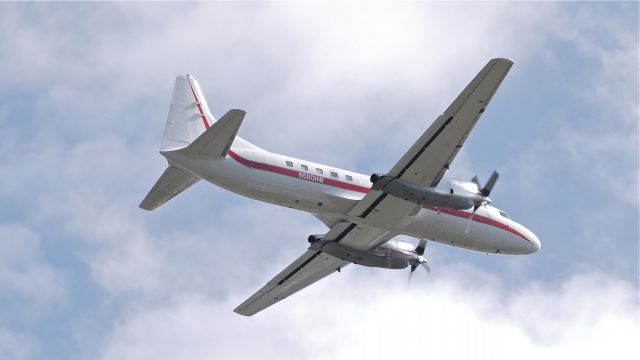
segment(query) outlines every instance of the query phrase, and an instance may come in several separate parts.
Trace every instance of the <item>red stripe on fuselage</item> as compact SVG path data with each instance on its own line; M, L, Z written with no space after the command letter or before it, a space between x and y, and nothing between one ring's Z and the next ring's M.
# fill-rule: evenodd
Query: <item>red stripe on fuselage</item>
M313 174L313 177L300 176L303 174L308 174L298 170L283 168L268 164L258 162L244 158L233 151L229 149L228 154L234 159L245 166L252 168L273 172L293 177L303 180L345 189L362 193L368 193L370 189L369 188L353 184L343 182L333 179ZM309 179L316 178L321 179L321 181L314 181Z
M191 83L189 79L187 78L189 84L193 95L200 113L202 119L206 129L208 129L210 126L207 120L200 103L196 95Z
M247 167L276 173L296 178L303 180L341 188L367 194L370 190L370 188L342 182L330 178L322 177L322 182L314 181L300 177L300 171L258 162L244 158L233 151L229 149L228 154L235 160ZM516 235L531 243L523 234L503 223L481 215L476 214L472 220L478 222L499 228ZM441 208L426 206L422 207L426 209L466 219L469 219L470 213L464 211L446 208Z

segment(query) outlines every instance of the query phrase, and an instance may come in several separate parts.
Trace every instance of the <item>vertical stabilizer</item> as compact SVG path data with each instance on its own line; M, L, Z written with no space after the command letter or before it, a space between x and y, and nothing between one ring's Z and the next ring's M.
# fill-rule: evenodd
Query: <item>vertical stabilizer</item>
M215 121L211 113L197 81L195 78L188 74L176 78L175 82L168 116L161 151L169 151L183 148L187 146L207 129L212 126Z

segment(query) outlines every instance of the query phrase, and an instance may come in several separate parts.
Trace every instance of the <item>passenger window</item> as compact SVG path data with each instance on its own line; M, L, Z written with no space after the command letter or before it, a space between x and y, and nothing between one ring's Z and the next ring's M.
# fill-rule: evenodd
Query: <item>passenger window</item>
M344 176L346 177L346 180L352 182L353 180L352 176L348 175Z
M308 166L303 164L302 163L301 168L302 170L307 171L308 171Z
M316 168L316 171L317 173L322 175L323 174L323 170L320 168Z
M337 179L338 177L338 173L334 171L330 171L330 176Z
M293 163L290 161L286 161L286 165L289 167L293 167Z

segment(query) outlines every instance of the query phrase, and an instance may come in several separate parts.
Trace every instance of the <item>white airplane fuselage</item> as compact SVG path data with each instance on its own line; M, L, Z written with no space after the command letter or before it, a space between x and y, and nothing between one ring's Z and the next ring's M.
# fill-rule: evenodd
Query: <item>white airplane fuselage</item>
M370 225L365 218L348 216L349 210L370 191L372 184L366 175L266 151L237 137L226 157L212 159L183 157L176 153L163 153L170 163L222 188L250 198L339 220L344 220L359 224ZM482 252L506 254L530 254L540 249L540 243L535 234L522 225L512 220L497 208L487 205L478 208L475 215L471 218L471 210L457 210L423 206L403 224L386 230L395 235L405 235L421 239L426 239L453 246ZM448 179L444 178L441 183L446 186ZM381 228L378 222L375 227Z

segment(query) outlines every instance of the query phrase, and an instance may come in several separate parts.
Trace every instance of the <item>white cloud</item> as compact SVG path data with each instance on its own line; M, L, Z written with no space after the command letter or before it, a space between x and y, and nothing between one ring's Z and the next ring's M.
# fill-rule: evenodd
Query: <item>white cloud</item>
M310 288L251 318L245 318L230 312L243 298L235 296L224 302L216 302L201 296L182 296L165 305L141 308L121 319L105 343L102 353L104 359L200 358L251 357L267 354L281 358L308 358L329 359L365 358L381 359L398 358L511 359L516 355L524 359L562 359L571 358L596 359L604 357L631 358L638 352L636 340L640 333L634 287L630 284L607 276L596 274L577 275L555 285L538 283L524 285L514 292L505 290L508 286L476 269L467 267L448 267L430 278L416 281L408 292L403 291L405 272L382 277L380 272L352 268Z
M82 133L126 128L141 129L157 126L159 135L170 93L171 79L177 73L190 72L198 76L215 114L219 116L231 107L245 107L250 112L242 131L264 146L283 152L296 152L302 156L314 155L319 162L342 158L346 166L372 151L383 157L389 148L402 152L449 103L475 73L492 57L505 56L524 62L535 50L547 34L540 25L555 7L548 5L543 7L521 4L506 6L491 4L417 4L401 6L379 4L365 8L341 4L326 5L266 4L252 7L233 4L207 4L184 6L96 6L100 11L82 12L82 16L71 17L58 7L44 22L21 23L15 19L25 15L26 8L8 7L5 13L7 33L25 34L19 37L6 36L1 40L14 51L0 60L3 65L0 75L8 82L25 89L39 89L40 99L54 104L56 112L71 113L75 116L56 116L54 122L41 122L43 132ZM153 101L159 108L147 118L137 117L128 118L104 116L123 107L133 106ZM104 26L114 31L94 32L91 37L79 36L77 28L91 29L109 15L114 16L124 10L130 18L120 19L122 27ZM352 141L353 135L383 141L384 147L365 147ZM51 113L52 108L36 107L43 117Z

